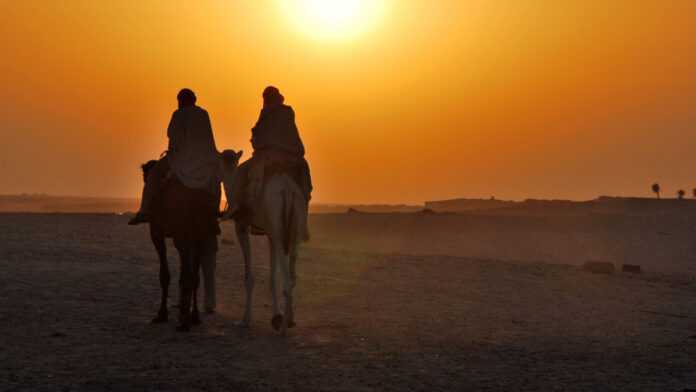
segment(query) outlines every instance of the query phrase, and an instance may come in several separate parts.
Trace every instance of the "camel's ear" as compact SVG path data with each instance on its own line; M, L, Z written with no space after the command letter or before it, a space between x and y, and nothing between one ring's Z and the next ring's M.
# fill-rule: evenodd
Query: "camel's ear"
M237 152L237 158L238 160L241 159L241 158L243 154L243 150L239 150L239 152Z

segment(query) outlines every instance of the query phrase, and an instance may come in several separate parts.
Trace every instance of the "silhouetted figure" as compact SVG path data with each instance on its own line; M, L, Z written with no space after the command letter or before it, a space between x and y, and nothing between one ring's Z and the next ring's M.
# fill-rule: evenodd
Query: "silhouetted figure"
M151 211L153 201L167 178L174 177L188 188L206 190L213 194L219 193L219 155L217 151L208 114L205 110L195 105L196 97L193 91L189 89L183 89L177 94L178 108L172 115L167 132L169 143L166 155L157 162L149 171L143 191L140 210L128 223L132 225L147 222Z
M207 111L195 105L196 96L190 89L182 89L177 96L179 108L173 114L168 128L169 146L166 156L150 166L146 175L140 211L128 224L148 222L160 228L160 233L173 238L180 260L179 331L189 331L192 324L200 323L195 295L199 281L200 266L214 265L217 249L217 237L220 233L218 219L220 196L220 155L217 151ZM154 321L162 321L162 316Z
M263 91L263 106L256 124L252 129L252 145L254 149L252 158L240 165L237 170L233 189L228 198L229 205L225 217L232 217L244 204L254 209L254 205L263 185L265 171L271 173L278 171L290 173L304 194L307 203L311 198L312 186L310 170L307 162L304 158L305 150L295 122L295 114L292 108L284 103L284 97L276 87L270 86Z

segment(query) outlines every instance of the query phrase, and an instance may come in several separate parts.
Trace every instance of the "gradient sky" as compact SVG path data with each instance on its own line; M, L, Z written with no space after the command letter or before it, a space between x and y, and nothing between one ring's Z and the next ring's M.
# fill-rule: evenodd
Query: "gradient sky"
M43 192L52 194L98 196L138 196L142 184L138 164L159 155L166 147L166 127L180 87L191 87L211 116L218 147L250 150L250 130L259 114L261 90L268 84L278 85L295 111L315 180L317 202L413 202L454 197L543 198L590 199L600 194L650 195L650 184L659 180L666 195L696 187L696 22L696 2L690 1L391 0L345 35L333 36L305 20L302 9L280 1L18 1L0 0L0 100L0 193Z

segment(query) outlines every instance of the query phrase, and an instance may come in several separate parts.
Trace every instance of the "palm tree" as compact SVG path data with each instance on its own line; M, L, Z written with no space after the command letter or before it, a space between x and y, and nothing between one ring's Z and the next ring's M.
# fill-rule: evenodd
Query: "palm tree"
M686 193L683 189L679 189L677 193L678 197L679 200L683 200Z
M653 193L655 193L658 199L660 199L660 187L659 183L656 183L652 185L652 189Z

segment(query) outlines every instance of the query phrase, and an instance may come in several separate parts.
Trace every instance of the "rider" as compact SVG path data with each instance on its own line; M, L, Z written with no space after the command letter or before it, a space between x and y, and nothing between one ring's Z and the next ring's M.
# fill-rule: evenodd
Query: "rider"
M251 143L254 150L252 158L240 165L237 172L234 187L232 200L228 200L229 206L225 216L230 217L239 210L242 204L250 204L258 194L249 188L250 182L261 182L264 178L255 178L254 173L263 173L263 167L270 165L293 166L299 168L300 172L298 184L308 202L311 197L312 186L309 166L304 158L305 150L295 122L295 114L292 107L284 104L284 97L276 87L270 86L265 88L262 95L263 99L263 106L256 124L252 129Z
M196 96L192 90L185 88L177 94L178 108L172 115L167 132L169 143L167 153L148 173L143 191L140 210L128 223L132 225L148 222L154 200L159 193L163 183L166 178L173 176L181 182L186 188L206 190L214 196L219 190L219 154L216 147L208 112L196 105Z

